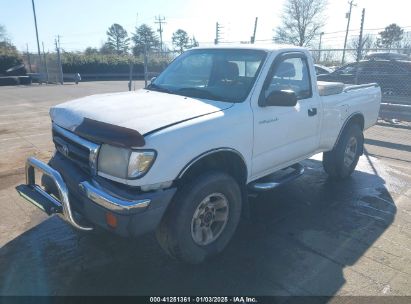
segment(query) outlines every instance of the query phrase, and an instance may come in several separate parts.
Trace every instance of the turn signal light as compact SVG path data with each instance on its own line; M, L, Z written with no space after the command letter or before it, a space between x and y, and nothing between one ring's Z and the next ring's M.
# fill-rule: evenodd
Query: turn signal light
M107 212L106 215L106 222L108 226L112 228L116 228L117 226L117 220L116 216L112 213L111 212Z

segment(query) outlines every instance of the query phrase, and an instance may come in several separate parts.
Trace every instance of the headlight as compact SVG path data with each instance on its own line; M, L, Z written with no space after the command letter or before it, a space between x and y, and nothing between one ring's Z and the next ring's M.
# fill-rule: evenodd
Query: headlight
M136 178L144 174L149 170L151 166L154 161L156 154L154 151L133 151L130 156L128 166L128 177L131 178Z
M154 161L157 152L151 150L137 151L133 151L129 149L103 144L99 152L98 165L98 171L100 172L114 177L126 179L131 178L137 178L146 173L150 168Z

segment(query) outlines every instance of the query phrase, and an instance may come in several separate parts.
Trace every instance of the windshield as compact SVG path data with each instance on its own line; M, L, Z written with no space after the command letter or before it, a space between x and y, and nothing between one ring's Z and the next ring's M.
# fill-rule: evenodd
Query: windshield
M193 50L185 53L172 62L147 89L191 97L209 99L230 102L243 102L248 95L253 85L266 56L266 52L257 50L209 49L203 50Z

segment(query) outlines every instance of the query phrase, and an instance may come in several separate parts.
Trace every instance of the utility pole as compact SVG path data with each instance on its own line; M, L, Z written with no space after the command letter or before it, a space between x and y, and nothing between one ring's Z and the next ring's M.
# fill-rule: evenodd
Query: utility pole
M251 38L251 44L254 44L255 42L256 33L258 20L258 17L255 18L255 23L254 27L253 36Z
M362 11L361 26L359 39L359 43L357 51L357 60L355 61L359 62L360 61L362 56L363 42L363 32L364 28L365 12L365 7ZM357 69L356 72L355 80L355 84L358 84L358 79L359 69Z
M38 52L39 59L41 62L41 54L39 40L38 30L37 25L37 21L35 7L34 0L32 0L32 6L34 19L35 27L36 36Z
M133 67L133 63L131 58L130 57L129 70L129 79L128 88L130 92L132 88L132 81Z
M148 80L148 66L147 49L147 45L145 42L144 47L144 76L145 84L145 88L147 88Z
M359 43L357 51L357 62L358 62L362 59L363 43L363 32L364 28L365 14L365 9L363 9L362 13L361 24L359 40Z
M345 61L345 57L347 41L348 37L350 22L351 18L352 8L354 6L356 6L356 4L354 4L354 0L351 0L349 3L350 6L349 13L347 13L346 18L348 18L346 33L344 44L344 47L342 59L342 65L343 65Z
M57 39L55 39L55 45L57 53L57 58L59 66L59 75L60 81L58 81L62 84L64 83L63 80L63 73L61 60L60 51L60 37L58 34Z
M220 32L223 27L217 22L216 23L216 32L215 45L219 44L221 36L221 33Z
M47 83L46 81L47 85L49 82L49 75L47 63L46 57L44 49L44 42L42 42L43 55L44 65L45 63L46 77L47 77L46 79Z
M322 41L322 37L324 34L324 32L322 32L320 33L319 46L319 51L318 55L319 54L318 58L318 62L322 61L321 60L321 55Z
M163 44L162 35L163 31L162 24L163 24L167 23L165 22L165 18L160 16L160 15L157 17L155 17L156 22L154 23L159 24L159 28L158 31L160 34L160 51L162 54L163 50Z
M27 56L28 60L29 68L30 73L32 73L32 69L31 64L30 55L28 47L28 44L26 44Z

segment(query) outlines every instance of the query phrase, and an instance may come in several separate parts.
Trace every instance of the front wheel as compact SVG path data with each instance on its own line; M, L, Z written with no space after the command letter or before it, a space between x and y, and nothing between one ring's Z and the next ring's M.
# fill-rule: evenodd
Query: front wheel
M157 239L164 250L173 257L181 261L193 264L200 263L206 259L219 253L223 250L233 236L240 219L242 201L240 188L237 182L230 175L220 172L210 172L202 175L191 182L184 185L173 200L172 204L157 230Z
M353 172L363 151L364 138L363 133L358 124L350 124L343 132L336 146L331 151L323 153L323 165L324 169L329 176L334 179L344 179L349 177Z

